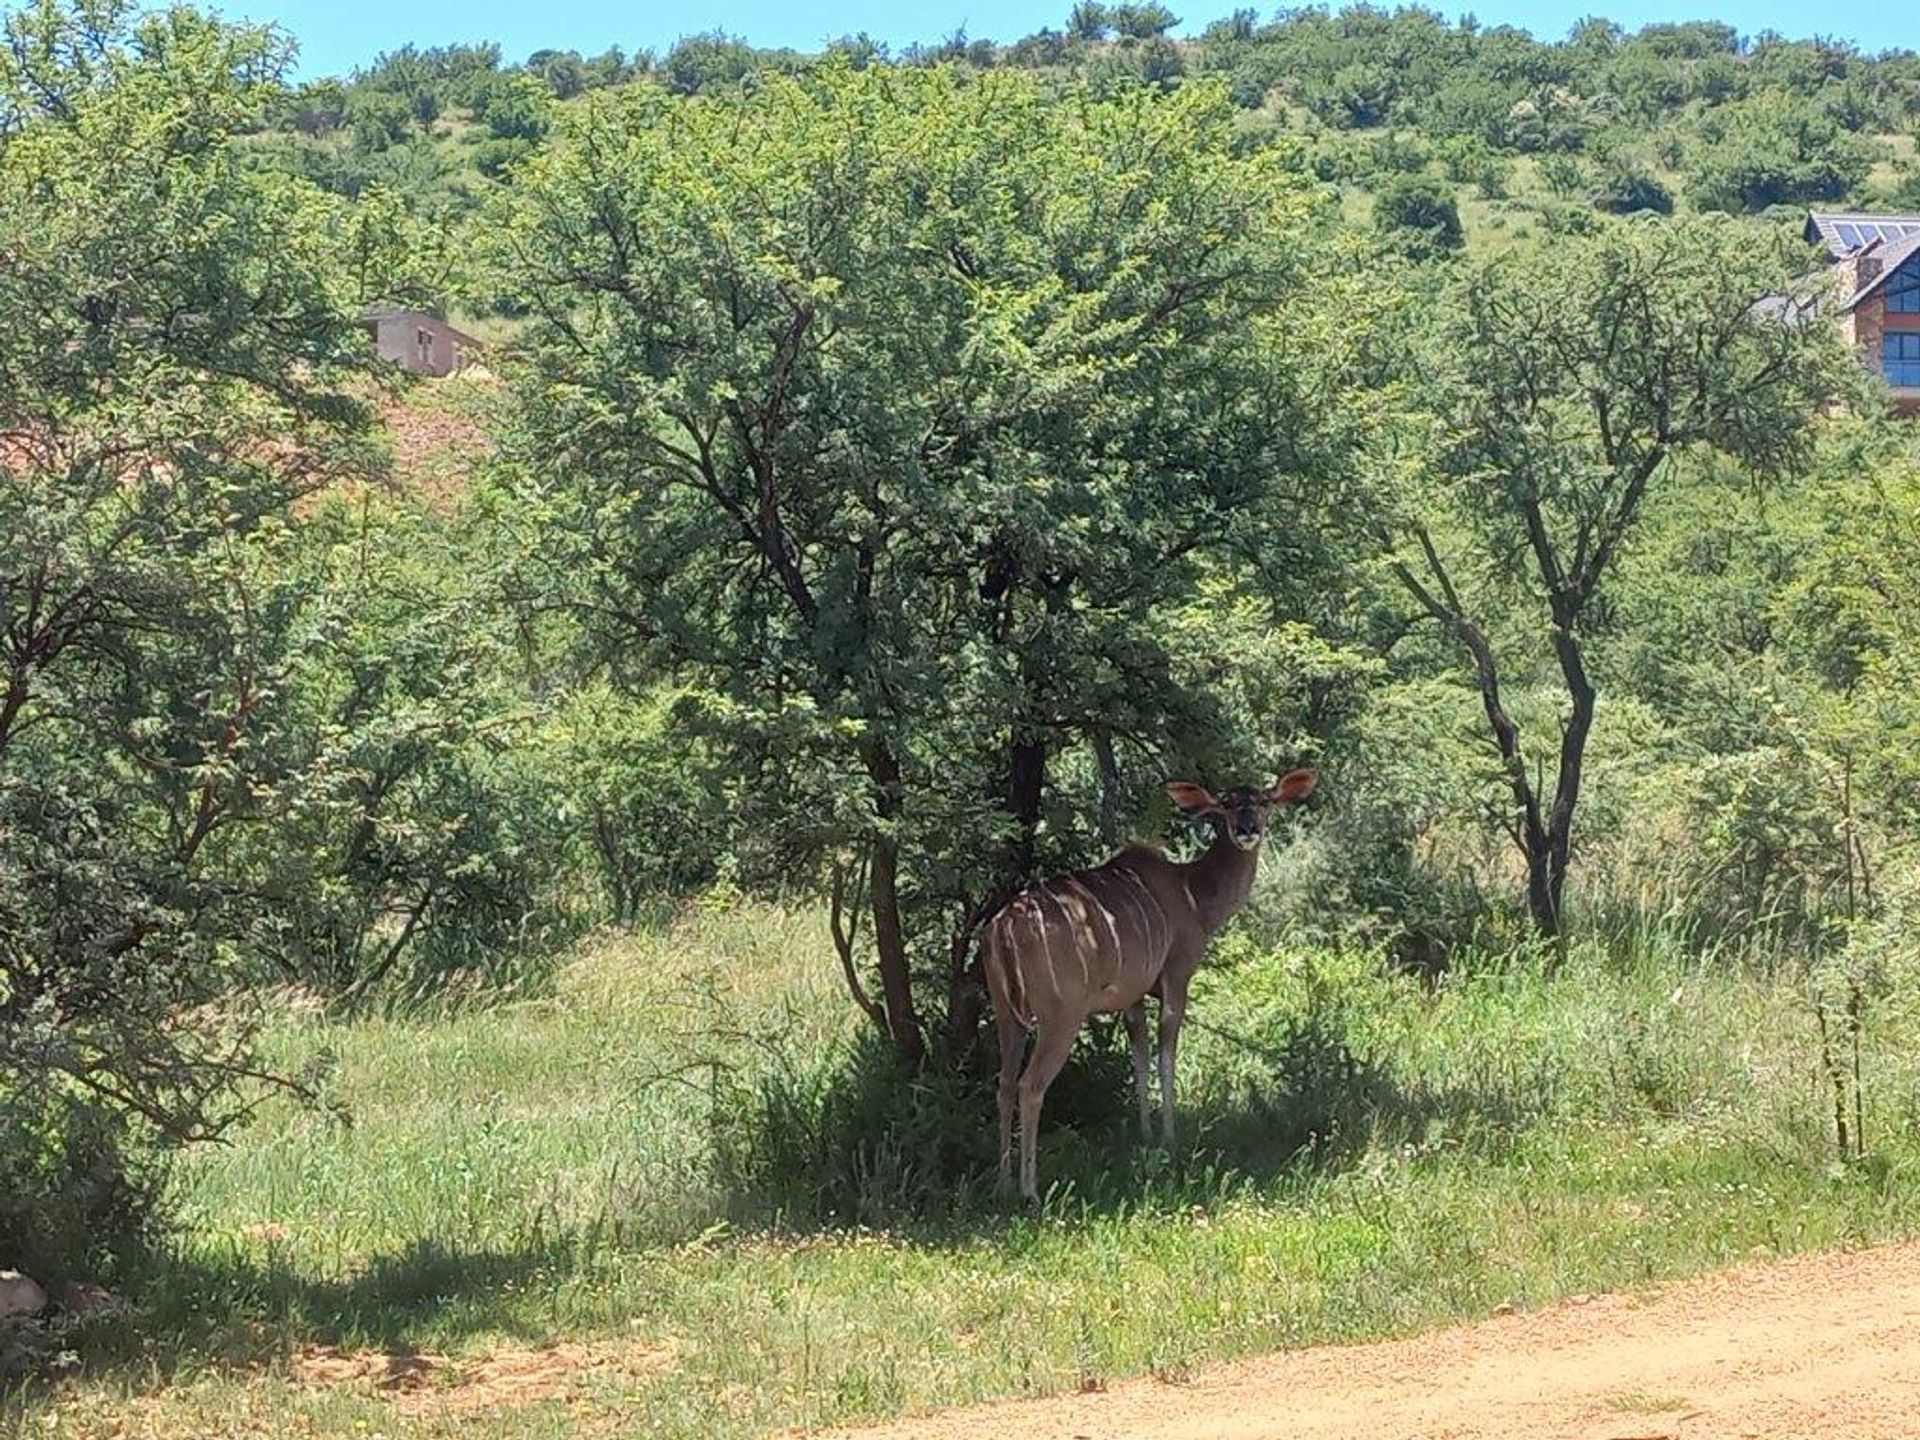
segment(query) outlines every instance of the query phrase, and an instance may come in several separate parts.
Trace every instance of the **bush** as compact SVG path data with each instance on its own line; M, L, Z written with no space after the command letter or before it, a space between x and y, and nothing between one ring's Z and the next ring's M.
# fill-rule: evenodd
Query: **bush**
M1549 154L1542 157L1539 163L1540 174L1549 192L1557 198L1567 200L1585 193L1589 187L1588 167L1576 156L1568 154Z
M612 916L623 923L637 919L649 900L689 894L716 881L734 858L733 820L740 802L739 787L700 736L700 727L717 698L669 686L633 698L601 686L588 686L569 699L544 732L543 741L569 820L584 831Z
M1451 193L1442 182L1422 175L1395 178L1380 189L1375 198L1374 222L1376 230L1391 244L1415 260L1427 260L1459 250L1465 241L1457 208Z
M66 1279L109 1277L143 1253L157 1225L158 1170L155 1155L126 1113L103 1107L62 1086L20 1084L26 1060L0 1043L9 1074L0 1084L0 1256L50 1289ZM0 1355L0 1377L8 1368Z
M1643 212L1670 214L1673 208L1673 197L1670 190L1647 168L1630 160L1612 160L1601 167L1591 194L1594 206L1613 215Z
M961 1065L932 1065L910 1074L884 1039L865 1029L849 1043L807 1052L782 1043L769 1048L767 1064L749 1073L717 1071L712 1106L711 1178L739 1219L756 1223L894 1226L944 1223L996 1201L996 1046L986 1032ZM1130 1061L1123 1029L1111 1016L1087 1026L1068 1064L1048 1091L1043 1123L1042 1170L1048 1184L1069 1184L1084 1199L1105 1194L1127 1174L1135 1124Z
M1508 195L1512 161L1475 137L1452 136L1440 146L1440 158L1446 178L1456 184L1471 184L1482 199L1501 199Z
M489 136L496 141L536 142L545 134L549 125L550 93L541 82L528 74L501 74L488 77L486 84L475 94L474 107L476 117L485 123Z
M1840 200L1866 179L1874 157L1870 146L1823 111L1791 96L1772 94L1718 108L1704 118L1693 158L1693 194L1701 208L1728 211L1762 211L1772 205Z
M1395 173L1416 175L1425 170L1432 158L1432 148L1416 133L1393 132L1374 139L1367 150L1367 162L1372 173L1378 174Z
M679 94L692 95L713 89L736 86L760 69L771 58L756 51L744 41L717 31L683 37L667 52L661 67L661 73L668 87Z
M569 860L552 787L531 745L539 718L514 688L510 621L490 597L486 533L418 507L329 500L304 519L279 550L267 610L278 623L263 645L280 702L254 742L254 759L271 773L280 801L273 823L241 828L216 853L258 898L250 946L268 980L294 980L333 995L361 995L390 980L416 991L459 971L511 977L527 954L555 950L568 921L557 904L558 878Z

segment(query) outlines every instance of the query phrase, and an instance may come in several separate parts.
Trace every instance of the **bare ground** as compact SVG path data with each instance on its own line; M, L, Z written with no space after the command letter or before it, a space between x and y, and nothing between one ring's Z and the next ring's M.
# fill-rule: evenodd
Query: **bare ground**
M1622 1295L1577 1300L1402 1340L1284 1352L1199 1373L1185 1384L1133 1381L1100 1392L961 1409L845 1434L846 1439L997 1440L1410 1440L1784 1440L1869 1440L1920 1437L1920 1243L1739 1267L1638 1297Z
M294 1381L312 1390L344 1386L379 1393L405 1415L428 1416L508 1409L569 1397L583 1380L597 1375L635 1384L671 1366L675 1357L668 1346L556 1344L536 1349L507 1347L473 1360L457 1361L426 1351L348 1351L322 1346L311 1347L294 1356L289 1368Z

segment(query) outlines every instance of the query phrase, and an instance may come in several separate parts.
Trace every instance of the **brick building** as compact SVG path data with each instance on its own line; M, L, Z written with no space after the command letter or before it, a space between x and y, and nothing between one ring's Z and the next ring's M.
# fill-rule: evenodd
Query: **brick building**
M1896 407L1901 414L1920 414L1920 214L1879 214L1810 212L1806 224L1806 239L1821 245L1840 274L1836 303L1843 337L1860 351L1866 363L1883 375L1894 394Z
M445 320L426 311L401 307L379 307L365 311L361 322L373 339L377 355L411 372L436 377L449 375L471 363L484 348L484 343L448 324Z

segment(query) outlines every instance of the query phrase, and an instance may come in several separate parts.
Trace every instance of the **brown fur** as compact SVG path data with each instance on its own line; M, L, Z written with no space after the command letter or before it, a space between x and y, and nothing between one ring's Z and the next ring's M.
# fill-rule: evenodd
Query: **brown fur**
M1235 791L1218 800L1199 786L1183 784L1167 788L1190 814L1215 821L1216 838L1200 859L1184 865L1172 861L1156 848L1131 845L1101 866L1042 881L1015 896L988 921L983 934L982 960L1002 1050L998 1102L1002 1184L1010 1180L1015 1102L1019 1112L1022 1192L1037 1202L1037 1134L1046 1091L1063 1066L1080 1027L1094 1013L1122 1013L1129 1029L1142 1133L1149 1131L1148 1052L1145 1000L1152 993L1161 999L1158 1040L1163 1139L1172 1145L1175 1056L1190 982L1209 940L1248 897L1259 850L1234 843L1234 834L1263 836L1270 806L1302 801L1313 787L1312 773L1298 770L1267 792Z

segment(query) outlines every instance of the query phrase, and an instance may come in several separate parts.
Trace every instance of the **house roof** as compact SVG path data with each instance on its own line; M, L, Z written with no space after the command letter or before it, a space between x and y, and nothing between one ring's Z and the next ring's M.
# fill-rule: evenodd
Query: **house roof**
M1749 309L1758 318L1775 321L1790 326L1803 325L1818 317L1819 309L1817 302L1810 296L1787 294L1770 294L1755 302Z
M1920 228L1914 232L1875 251L1880 263L1878 271L1852 295L1843 301L1842 309L1850 309L1877 292L1917 255L1920 255Z
M1831 258L1839 259L1863 250L1875 244L1890 244L1920 233L1920 214L1809 211L1804 230L1806 240L1822 242Z

